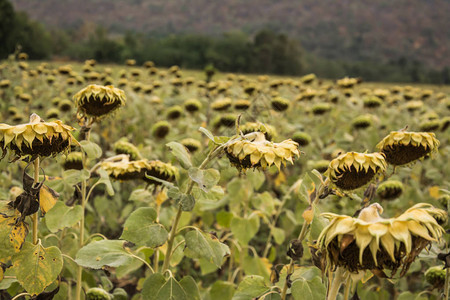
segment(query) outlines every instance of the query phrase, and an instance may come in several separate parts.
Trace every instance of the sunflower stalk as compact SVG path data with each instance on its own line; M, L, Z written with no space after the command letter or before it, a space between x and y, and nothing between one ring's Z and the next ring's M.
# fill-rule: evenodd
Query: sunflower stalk
M38 241L38 212L37 212L32 215L33 230L33 244L36 245L37 245ZM40 160L40 159L38 156L34 161L34 182L35 184L40 181L39 180Z
M450 277L450 268L447 268L446 270L446 274L444 290L444 295L442 299L449 299L449 293Z
M79 223L79 250L84 246L84 242L85 216L85 210L87 197L87 180L83 179L81 182L81 200L82 212L81 219ZM77 275L76 296L76 300L81 300L82 280L82 274L83 268L80 266L78 266ZM83 167L86 168L87 162L86 153L82 152L82 159ZM86 140L89 141L90 135L90 126L85 134Z
M347 275L345 271L342 267L338 267L336 271L334 272L334 276L332 281L328 288L327 296L326 300L333 300L337 299L338 294L341 286L347 279ZM344 297L344 299L348 299L346 298Z
M178 210L173 222L169 236L166 253L164 260L163 266L161 270L162 273L169 269L170 259L171 259L174 240L177 234L177 229L182 213L182 209L181 204L178 206ZM224 148L224 145L221 145L214 148L210 151L205 159L198 168L200 169L204 169L208 163L218 156L219 156L221 152ZM191 178L186 193L188 195L190 195L195 183Z
M291 257L287 270L286 278L284 286L282 290L281 297L282 300L285 300L287 295L288 284L290 276L293 274L294 270L294 262L295 262ZM314 211L315 204L316 206L317 204L325 190L325 189L329 184L329 180L327 179L326 181L322 182L317 191L314 197L314 199L311 203L311 207ZM310 223L305 220L303 223L301 230L298 237L298 240L302 243L308 231Z

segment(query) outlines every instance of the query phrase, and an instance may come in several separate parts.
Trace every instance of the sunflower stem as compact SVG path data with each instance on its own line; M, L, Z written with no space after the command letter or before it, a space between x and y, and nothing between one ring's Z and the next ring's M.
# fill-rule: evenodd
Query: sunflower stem
M284 286L282 290L281 299L284 300L286 299L287 292L288 286L288 280L289 278L292 274L294 270L294 261L291 257L289 265L287 269L287 273L285 282ZM315 204L316 206L320 199L320 197L323 193L325 189L329 184L329 180L327 179L320 185L315 195L313 200L311 201L311 205L313 209L314 209ZM310 223L309 223L305 220L303 223L301 230L297 239L301 242L303 242L303 241L306 236ZM293 185L296 186L296 184Z
M446 277L444 289L444 295L443 299L449 299L449 291L450 275L450 268L447 268L446 271Z
M181 205L179 205L178 210L173 223L171 230L169 234L169 238L168 242L167 249L162 269L162 273L169 269L170 260L172 253L172 251L174 240L177 234L177 229L179 221L181 217L182 211ZM223 145L222 145L215 148L210 151L205 159L198 168L203 169L207 164L217 156L224 147ZM187 195L190 195L194 186L195 182L190 178L190 182L186 192Z
M352 280L350 275L348 275L345 286L344 293L344 300L348 300L350 293L352 285Z
M32 216L33 230L33 244L36 245L37 245L38 241L38 212L37 212ZM38 156L34 161L34 183L40 182L39 181L39 177L40 163L40 159Z
M327 298L327 300L336 300L341 286L345 280L344 269L340 267L339 266L335 272L335 275L328 289Z
M79 223L79 250L84 246L85 222L85 213L87 190L87 180L84 178L81 182L81 200L82 212L81 219ZM80 266L78 266L77 275L76 296L76 300L81 300L82 280L82 274L83 268ZM87 164L86 155L83 151L82 158L83 166L86 170ZM90 127L86 133L85 137L89 142L90 136Z

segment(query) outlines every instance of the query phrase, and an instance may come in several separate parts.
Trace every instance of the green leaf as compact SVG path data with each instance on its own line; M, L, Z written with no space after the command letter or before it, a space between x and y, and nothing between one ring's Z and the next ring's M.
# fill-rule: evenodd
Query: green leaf
M144 297L144 299L158 299L177 300L188 300L189 298L187 294L181 285L172 277L170 277L157 291L156 297L154 298L153 297L147 298Z
M168 236L168 232L161 224L155 223L157 216L156 211L152 208L147 207L139 208L130 214L124 225L123 233L120 238L125 239L129 241L134 243L139 246L145 246L149 247L154 248L158 247L164 244L167 240Z
M100 146L95 143L85 140L84 140L80 142L80 144L82 149L86 154L89 159L96 159L102 156L102 150Z
M182 194L180 199L176 202L181 206L181 210L184 211L191 211L194 209L195 205L195 198L191 195Z
M276 292L273 292L259 299L262 300L281 300L281 298L280 294Z
M105 170L100 168L97 172L100 176L100 178L98 182L100 184L104 184L106 187L106 191L110 197L114 195L114 190L111 183L110 178L108 174Z
M214 264L219 268L222 264L224 256L229 255L230 251L228 246L222 243L216 238L212 238L210 234L203 233L199 230L192 230L187 233L185 237L186 243L186 247L188 248L200 258L203 258Z
M231 300L234 294L235 290L234 284L231 283L226 281L216 281L211 287L209 294L210 295L210 299L215 300Z
M247 179L250 181L251 185L255 191L259 190L263 184L265 180L265 177L264 172L260 172L256 170L248 170L246 173Z
M222 210L216 214L216 218L218 225L223 226L221 227L229 228L231 224L231 220L233 219L233 213L225 211Z
M272 230L272 234L274 239L276 243L276 244L280 245L284 242L285 238L285 231L283 229L275 227L273 227Z
M267 258L262 258L255 256L246 255L246 256L243 261L243 267L245 271L247 274L258 275L263 277L268 281L270 278L271 269L272 265L268 260Z
M311 228L310 232L311 240L316 240L319 236L325 226L326 226L327 222L321 215L320 217L321 212L319 208L316 205L315 207L313 220L311 224Z
M62 176L64 181L66 184L71 186L75 185L81 181L81 171L79 170L75 170L71 169L63 172Z
M190 276L184 276L179 282L182 288L183 288L187 295L189 300L199 300L201 299L199 290L196 281Z
M200 131L208 137L211 141L215 142L214 137L214 135L207 129L203 127L200 127L199 130Z
M300 299L326 299L326 289L324 285L321 281L320 277L315 277L311 280L307 280L303 278L296 280L292 283L291 290L292 295L295 300Z
M181 143L175 142L170 142L165 145L171 150L171 151L173 155L177 158L181 165L184 169L188 169L192 167L191 159L190 155L185 147Z
M78 223L81 219L83 214L83 210L80 205L76 205L72 207L69 207L59 200L48 212L45 216L45 222L48 229L53 233L57 231L67 227L71 227Z
M209 192L211 188L215 186L218 182L220 179L220 174L218 170L214 169L210 169L204 170L197 168L190 168L189 171L189 176L192 180L198 184L201 189L205 192Z
M270 216L275 212L275 208L274 204L275 202L272 196L267 192L263 192L265 193L258 194L253 197L252 198L251 202L254 208L263 212L268 216Z
M244 245L247 245L250 240L255 236L259 229L259 217L255 214L248 218L243 218L236 216L232 219L230 225L232 234L238 239L238 241Z
M12 218L6 217L2 214L0 214L0 261L2 261L8 258L15 253L13 243L11 243L11 236L10 238L11 231L14 225L13 222L11 225Z
M156 296L157 296L158 292L166 282L166 281L164 277L161 273L154 273L147 278L143 284L142 295L143 300L157 300Z
M125 241L119 240L103 240L99 241L92 242L80 249L77 254L75 260L78 265L89 268L94 269L100 269L104 266L117 267L126 265L131 263L134 259L128 251L124 247Z
M255 298L259 297L268 291L269 287L265 283L265 279L261 276L251 275L244 278L239 285L237 290L232 299L235 300L251 300Z
M137 201L148 202L153 196L151 192L146 189L136 189L134 190L133 190L129 198L130 201Z
M32 243L26 242L20 252L13 256L12 261L15 274L18 281L27 292L33 295L39 294L57 278L61 271L63 266L62 254L58 248L53 246L45 249L41 244L33 245Z

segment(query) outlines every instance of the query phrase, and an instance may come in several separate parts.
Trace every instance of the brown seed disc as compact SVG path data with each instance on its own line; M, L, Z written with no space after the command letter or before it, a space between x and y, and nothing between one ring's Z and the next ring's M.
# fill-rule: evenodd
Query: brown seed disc
M385 147L382 151L386 157L386 161L390 164L399 166L407 164L412 162L430 153L431 148L427 148L421 145L420 146L404 145L400 145L396 144L398 145L393 145Z
M69 144L69 139L63 139L59 134L57 138L53 137L51 142L45 137L43 138L43 142L35 138L32 143L32 149L27 144L23 143L20 150L15 143L11 143L11 149L15 151L18 156L29 155L38 155L44 157L51 156L63 152L68 148Z
M108 103L107 104L107 99L103 98L103 99L98 98L100 97L95 97L91 95L88 100L86 98L81 106L81 109L88 115L97 117L105 115L117 108L119 105L120 107L120 101L115 101Z
M339 188L343 190L352 190L363 186L372 180L375 174L372 168L369 168L367 172L363 169L357 171L353 164L350 169L342 171L343 170L338 170L336 173L337 180L334 181L334 184Z

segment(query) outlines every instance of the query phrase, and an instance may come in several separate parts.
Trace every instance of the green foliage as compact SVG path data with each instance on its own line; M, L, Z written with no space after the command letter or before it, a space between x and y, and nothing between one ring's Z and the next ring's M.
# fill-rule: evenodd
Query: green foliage
M129 241L139 246L145 246L154 248L163 245L166 241L168 237L168 232L161 224L155 223L157 216L156 211L152 208L139 208L130 214L124 225L124 229L121 238Z
M13 261L13 267L16 278L25 290L32 295L36 295L39 294L57 278L60 273L63 266L63 262L60 250L56 247L44 248L41 244L33 245L32 243L26 242L20 252L13 256L12 263Z
M185 236L186 243L186 247L190 250L194 256L199 258L203 258L212 263L218 267L222 266L224 256L229 255L230 251L228 246L220 242L217 238L210 235L199 230L190 230Z
M63 202L57 201L53 208L49 210L46 216L45 220L47 228L52 232L56 232L67 227L71 227L78 223L82 219L83 210L80 205L76 205L72 207L67 207Z
M104 266L117 267L123 266L131 263L135 258L126 250L124 245L125 241L117 240L102 240L92 242L80 249L77 254L75 260L78 265L89 268L95 269L99 269Z

